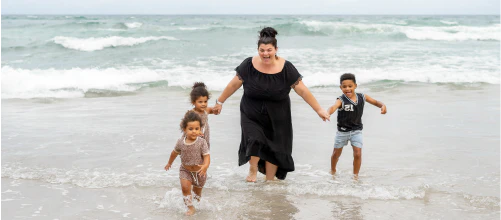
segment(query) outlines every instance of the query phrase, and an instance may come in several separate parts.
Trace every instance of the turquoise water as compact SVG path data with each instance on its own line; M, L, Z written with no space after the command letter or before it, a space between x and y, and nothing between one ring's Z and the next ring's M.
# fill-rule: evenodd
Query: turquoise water
M355 73L362 84L386 80L432 83L478 83L500 84L500 30L499 16L251 16L202 16L198 15L168 16L140 15L106 16L79 16L3 15L2 23L2 98L26 98L43 97L72 98L85 97L85 93L99 90L110 92L137 92L145 84L190 87L193 78L206 82L211 90L222 90L234 73L233 69L245 58L256 54L257 33L262 27L271 26L278 30L278 54L293 62L311 86L337 86L339 74L347 72Z

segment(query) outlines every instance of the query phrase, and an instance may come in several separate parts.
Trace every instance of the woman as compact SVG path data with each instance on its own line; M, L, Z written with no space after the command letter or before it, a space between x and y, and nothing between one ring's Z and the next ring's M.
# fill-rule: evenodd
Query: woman
M250 57L244 60L236 69L236 75L228 84L217 100L213 110L216 115L221 112L223 103L239 88L243 85L245 90L240 103L242 136L239 152L239 167L249 161L250 165L249 175L245 179L249 182L256 182L257 170L266 175L266 180L273 180L275 175L278 179L285 179L287 172L294 171L294 164L292 156L292 142L293 136L289 93L292 88L311 106L324 121L329 120L330 116L320 105L302 81L302 77L292 63L276 55L278 49L276 37L277 31L269 26L261 30L258 42L258 56Z

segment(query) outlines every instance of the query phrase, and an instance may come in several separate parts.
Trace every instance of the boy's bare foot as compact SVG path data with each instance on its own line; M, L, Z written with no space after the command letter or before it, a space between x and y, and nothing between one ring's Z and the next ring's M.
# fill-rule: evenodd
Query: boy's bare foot
M353 174L353 180L358 181L359 180L358 175L359 174Z
M330 172L329 173L334 176L336 174L336 170L330 170Z
M257 177L257 173L258 169L257 167L250 166L249 170L249 174L246 179L247 182L256 182Z
M195 208L192 206L188 206L188 210L185 214L188 216L190 216L194 214L195 214Z

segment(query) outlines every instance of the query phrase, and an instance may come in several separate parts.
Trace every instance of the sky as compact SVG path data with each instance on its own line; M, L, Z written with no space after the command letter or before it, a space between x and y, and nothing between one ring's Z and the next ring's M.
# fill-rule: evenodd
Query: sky
M84 0L2 0L1 5L1 15L10 14L264 14L268 15L287 14L403 14L445 15L450 14L481 14L500 15L500 0L266 0L255 0L251 1L243 0Z

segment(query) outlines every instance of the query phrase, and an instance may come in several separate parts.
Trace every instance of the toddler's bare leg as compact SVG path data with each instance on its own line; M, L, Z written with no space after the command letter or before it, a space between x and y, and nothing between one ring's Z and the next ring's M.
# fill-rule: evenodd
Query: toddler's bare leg
M192 184L191 182L185 179L180 179L182 189L183 197L184 202L188 208L188 210L186 213L186 215L192 215L195 213L195 209L192 202L192 193L191 195Z
M193 186L193 191L195 195L194 196L193 198L197 200L199 203L201 198L202 193L202 189L204 188L194 187Z

